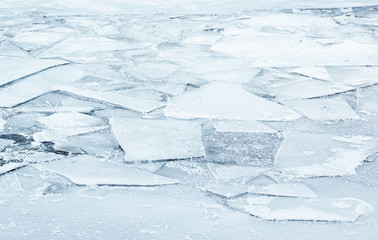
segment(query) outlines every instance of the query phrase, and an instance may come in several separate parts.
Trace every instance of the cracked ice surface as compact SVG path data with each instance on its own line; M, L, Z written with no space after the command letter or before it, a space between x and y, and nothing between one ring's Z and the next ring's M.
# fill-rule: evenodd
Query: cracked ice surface
M0 7L0 239L263 239L376 239L378 235L378 164L378 4L376 0L245 1L239 0L54 0L2 0Z

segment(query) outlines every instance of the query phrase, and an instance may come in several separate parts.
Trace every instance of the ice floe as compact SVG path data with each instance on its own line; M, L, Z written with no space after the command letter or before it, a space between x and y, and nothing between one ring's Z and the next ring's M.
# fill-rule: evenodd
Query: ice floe
M205 155L204 148L202 141L202 131L199 123L191 121L183 121L142 119L111 118L110 122L112 130L120 145L125 152L125 161L131 162L144 161L181 159L197 157L201 157Z
M88 156L79 156L75 157L71 157L61 160L43 163L42 164L34 165L37 169L53 172L66 177L76 184L81 185L102 185L125 186L152 186L163 185L178 184L177 180L150 173L145 171L142 171L132 167Z
M169 100L164 112L167 117L171 117L185 119L206 118L213 119L242 120L273 120L277 121L292 120L299 118L301 115L290 109L284 106L252 94L245 90L241 84L220 82L215 82L206 85L194 91L188 92Z

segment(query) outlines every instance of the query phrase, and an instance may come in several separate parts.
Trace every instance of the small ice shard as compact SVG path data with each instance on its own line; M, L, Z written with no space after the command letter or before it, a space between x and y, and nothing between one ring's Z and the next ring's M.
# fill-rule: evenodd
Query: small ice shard
M76 157L69 157L61 160L43 163L34 165L37 169L47 171L53 172L66 177L76 184L81 185L102 185L125 186L152 186L163 185L178 184L177 180L154 174L121 164L103 160L88 156L78 156Z
M240 132L255 133L277 133L277 131L257 121L221 121L215 124L214 123L215 131L218 132L237 132L242 133Z
M146 113L165 106L165 104L159 101L141 98L133 96L130 96L116 92L103 92L91 90L73 88L66 86L57 86L56 90L64 91L70 93L88 98L121 106L125 108L140 112Z
M248 204L244 209L245 211L254 216L267 220L276 220L307 221L343 222L354 222L361 216L373 210L373 207L369 204L361 200L352 198L327 199L323 198L288 198L254 197L247 198Z
M309 188L306 185L298 183L273 183L275 184L271 184L263 186L257 186L259 185L249 187L248 192L251 193L259 195L272 196L293 197L310 198L314 198L318 196Z
M332 81L332 79L327 70L325 67L298 67L300 68L295 68L289 71L289 72L294 73L314 78L321 80L330 81Z
M323 120L328 120L351 119L358 119L360 118L356 113L350 106L346 101L340 98L336 98L332 99L329 98L325 99L318 99L296 100L284 102L285 105L304 115L308 118L314 120L322 121Z
M0 86L6 84L15 80L38 72L52 67L68 63L66 61L51 59L40 59L30 58L4 57L0 56L0 65L2 69L0 73ZM0 105L3 105L1 101L0 100Z
M225 184L217 183L219 184L214 184L209 186L203 187L201 187L202 190L208 192L221 196L228 198L230 198L242 195L248 193L248 186L243 184Z
M76 66L68 65L60 66L49 69L16 82L13 84L0 89L0 107L13 107L26 102L41 95L49 92L53 90L53 86L61 84L67 84L84 77L85 73L82 69ZM13 70L19 68L18 66L14 66Z
M278 121L289 120L293 120L301 117L301 115L290 109L282 105L257 96L250 93L243 88L242 84L221 82L214 82L204 86L199 89L189 92L183 94L170 99L164 111L166 116L171 117L185 119L207 118L212 119L241 120L274 120Z
M49 116L43 117L38 120L41 123L45 125L48 129L37 133L33 135L34 140L39 142L48 141L52 141L57 142L66 138L70 136L103 130L109 127L99 118L88 115L75 112L62 112L60 113L56 113Z
M3 139L0 138L0 151L4 149L5 147L10 145L11 144L15 142L13 140Z
M280 148L277 153L275 160L275 168L287 174L302 177L329 176L335 176L355 174L355 169L371 154L375 152L378 145L378 141L372 137L360 136L338 136L327 134L286 133L284 133L285 138Z
M189 121L154 120L143 119L111 118L110 122L112 130L120 145L125 152L125 161L129 162L140 161L160 160L183 159L197 157L201 157L205 155L204 147L202 141L202 131L201 126L197 122Z

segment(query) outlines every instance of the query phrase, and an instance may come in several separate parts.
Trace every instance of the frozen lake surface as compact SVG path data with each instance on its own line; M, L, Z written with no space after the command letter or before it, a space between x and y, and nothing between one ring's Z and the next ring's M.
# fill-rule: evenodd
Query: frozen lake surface
M1 0L0 5L0 240L39 239L91 239L106 240L131 239L244 240L307 239L311 240L330 239L335 240L378 239L378 0L249 1L237 0L53 0Z

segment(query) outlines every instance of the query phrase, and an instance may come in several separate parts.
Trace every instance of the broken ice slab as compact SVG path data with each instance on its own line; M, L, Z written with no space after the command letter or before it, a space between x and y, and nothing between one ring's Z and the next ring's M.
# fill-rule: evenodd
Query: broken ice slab
M0 56L11 57L16 57L29 58L30 56L26 51L16 46L8 41L3 41L0 45Z
M253 80L254 78L260 71L259 69L255 69L251 68L247 69L245 68L242 68L233 70L228 70L222 71L224 70L213 72L208 72L203 74L199 76L199 78L209 82L216 81L232 82L247 83Z
M13 107L26 102L48 92L52 91L54 85L65 84L69 83L82 78L85 76L85 72L81 69L75 66L67 65L52 68L31 76L21 80L11 85L0 89L0 107Z
M105 124L105 122L99 118L89 115L76 112L62 112L60 113L55 113L51 115L44 117L40 118L38 121L43 124L47 127L51 129L65 129L85 127L96 126L102 125L103 127Z
M102 185L125 186L152 186L178 184L177 180L139 170L135 168L93 157L84 155L82 156L70 157L60 160L34 165L37 169L53 172L66 177L74 183L78 185Z
M93 61L98 59L98 56L94 55L97 53L102 53L105 57L104 53L119 50L124 50L141 48L149 46L149 44L139 43L135 43L124 41L120 41L103 37L82 37L78 38L74 37L71 37L59 43L53 47L44 52L40 56L44 58L50 58L59 57L76 61Z
M198 157L201 157L205 155L204 147L202 141L202 131L201 126L198 122L188 121L158 120L141 119L113 118L110 121L113 132L120 145L125 152L125 161L129 162L140 161L163 160L182 159Z
M300 68L295 68L289 71L290 73L294 73L305 76L321 80L330 81L332 81L332 79L327 70L325 67L298 67Z
M0 151L4 149L6 147L12 144L13 143L15 142L13 140L3 139L0 138Z
M155 81L162 82L166 80L166 79L180 68L180 65L174 64L170 62L166 61L157 61L155 62L144 62L134 65L132 65L122 68L121 72L125 74L126 75L130 75L137 78L137 79L145 81Z
M273 184L266 185L260 186L262 185L251 186L248 188L248 192L253 194L269 196L291 197L310 198L314 198L318 196L309 188L305 185L300 183L275 183Z
M57 151L82 154L90 154L94 156L98 156L107 157L112 156L123 153L119 148L119 144L118 143L109 129L98 129L101 128L101 127L86 128L87 132L84 134L78 134L69 136L63 139L58 139L58 141L54 141L54 149ZM123 155L120 157L116 159L122 162ZM57 135L62 134L60 131ZM90 132L88 130L94 130ZM52 139L57 139L56 137ZM93 131L98 130L99 131Z
M277 133L277 131L257 121L220 121L216 123L215 122L214 127L216 132L238 132L243 133L241 132L252 133Z
M252 64L253 67L300 67L323 66L341 66L372 65L378 65L378 44L366 43L362 43L349 39L337 44L327 45L322 45L313 40L307 39L299 41L295 44L278 49L263 57Z
M7 123L7 121L0 117L0 131L3 131L6 123Z
M109 103L129 109L140 112L146 113L165 106L165 103L155 100L145 99L132 96L128 96L117 92L103 92L90 90L73 88L66 86L59 86L55 89L87 98Z
M33 31L29 32L24 32L17 34L12 38L9 40L16 44L24 49L29 50L34 47L31 46L39 47L45 45L50 45L57 42L61 41L66 38L73 34L72 33L70 34L66 32L48 32L36 31Z
M296 100L283 102L284 105L289 107L302 114L308 118L314 120L322 121L327 120L352 119L358 119L360 118L356 113L350 106L346 101L340 98L328 98L324 99L318 99Z
M17 107L13 109L18 112L38 112L51 113L58 112L56 113L67 112L75 112L88 114L94 110L96 108L92 107L72 107L56 106L53 106L49 107Z
M193 91L174 97L168 101L167 107L163 110L167 117L186 119L206 118L211 119L242 120L271 120L278 121L293 120L302 116L300 114L282 105L257 96L250 93L243 88L242 84L221 82L213 82Z
M51 141L55 142L64 141L64 139L70 136L93 132L106 129L108 127L104 121L99 118L88 115L75 112L63 112L59 113L55 113L49 116L43 117L37 120L41 123L47 127L47 129L41 132L39 132L33 135L34 140L40 142L47 141Z
M340 67L327 67L327 70L335 83L336 81L339 85L342 84L355 88L359 87L366 86L378 83L378 66L342 66Z
M0 65L2 69L0 73L0 86L11 82L17 79L33 74L52 67L62 65L67 63L66 61L51 59L37 59L29 57L28 58L22 57L24 58L12 57L6 57L0 56ZM2 101L0 101L0 104L2 104Z
M374 114L378 114L378 86L376 85L368 88L362 89L360 89L357 93L358 104L357 108L359 112L364 113L369 115Z
M317 221L332 222L354 222L361 216L373 210L373 207L369 204L361 200L352 198L340 198L336 199L316 198L286 198L278 197L280 198L264 197L249 197L247 200L248 204L244 208L245 211L252 215L266 220L293 221Z
M275 160L275 168L283 173L300 177L335 176L355 174L355 170L369 155L374 153L378 146L378 142L376 138L365 136L337 136L329 134L290 133L284 133L285 138L277 153Z
M221 38L221 36L217 34L204 32L194 33L192 33L192 32L188 34L188 36L184 38L181 42L181 44L189 44L208 45L212 45Z
M257 129L254 127L259 127L258 125L246 123L242 128L236 124L230 124L226 123L226 125L214 126L217 129L204 129L203 137L203 141L206 151L206 160L217 163L230 163L244 165L258 166L262 167L273 166L275 152L276 152L282 140L281 134L276 131L269 132L269 128L264 128Z
M248 193L248 186L243 184L230 184L218 183L209 186L201 187L200 189L207 192L220 196L222 196L227 198L231 198L239 196Z
M253 83L273 96L275 96L280 100L285 100L320 97L345 92L364 87L378 83L378 67L372 66L341 66L335 67L325 67L332 80L330 81L319 80L315 78L306 78L299 75L294 77L293 75L287 75L284 78L285 82L281 80L277 74L281 75L285 73L284 71L275 69L265 69L264 76L259 76ZM297 90L301 88L301 92Z
M249 72L251 76L250 80L259 72L258 69L253 68L249 66L246 62L240 59L232 57L227 57L207 56L209 57L204 57L192 62L182 69L184 71L196 74L207 74L223 72L232 72L238 76L237 71L245 72ZM234 82L242 82L236 78L232 78L227 81Z
M262 174L263 173L269 173L269 168L257 167L251 166L229 165L210 163L207 164L207 165L214 178L218 180L218 181L227 182L237 181L238 182L245 182L253 178Z
M10 163L6 163L2 165L0 165L0 175L2 175L9 172L23 167L27 165L27 163L21 162L8 162Z

